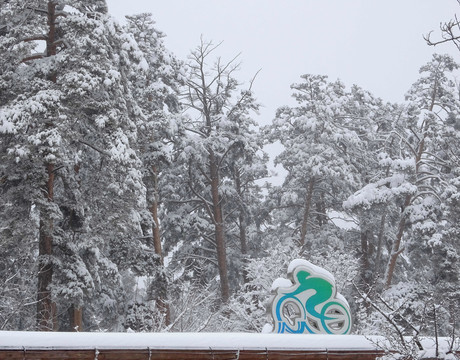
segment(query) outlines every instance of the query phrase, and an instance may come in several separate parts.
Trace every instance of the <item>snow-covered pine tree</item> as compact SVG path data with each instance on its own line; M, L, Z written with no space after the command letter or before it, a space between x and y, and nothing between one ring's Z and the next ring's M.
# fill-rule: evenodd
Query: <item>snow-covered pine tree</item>
M439 184L442 180L443 156L443 150L438 147L439 140L442 136L446 118L452 113L458 112L455 83L446 75L458 67L450 56L434 54L431 62L420 68L421 78L412 86L407 95L407 100L409 101L406 128L406 133L396 132L407 148L412 162L414 173L412 179L415 193L405 195L397 236L394 241L385 277L385 285L390 287L399 252L404 248L401 242L403 237L406 226L411 226L414 231L421 230L418 235L429 238L436 230L440 214L437 209L440 203L439 194Z
M58 150L63 141L58 129L60 112L65 112L60 101L62 94L57 85L57 59L59 50L62 46L61 35L56 27L60 11L55 3L35 1L23 3L12 1L2 5L1 10L7 20L8 40L3 50L18 54L9 56L12 62L2 73L3 81L10 82L11 87L7 91L7 101L2 104L1 119L2 134L9 134L10 138L3 148L3 158L10 164L16 162L21 174L15 186L24 186L29 189L24 195L28 197L19 203L35 207L38 218L38 248L39 252L38 265L37 317L38 327L43 330L56 328L56 312L51 293L51 284L54 268L51 256L54 239L54 221L60 216L60 212L54 201L54 194L56 167L62 160L63 154ZM33 52L38 46L38 42L42 43L43 52ZM9 182L10 171L5 171L5 180ZM24 43L32 44L25 47ZM29 50L26 54L23 49Z
M280 220L287 231L286 236L295 236L300 247L312 248L316 232L323 227L327 227L331 224L328 220L328 211L341 209L341 202L354 188L358 182L358 163L361 153L362 141L352 121L353 115L348 112L347 105L350 95L346 92L345 87L340 81L329 82L326 76L304 75L302 83L292 85L298 106L294 107L285 106L278 110L272 125L265 130L270 141L280 141L284 148L274 161L281 164L288 172L283 185L277 192L278 199L271 205L278 210Z
M10 2L1 2L0 7L0 134L0 247L1 256L5 260L0 271L0 282L3 288L0 302L1 324L1 329L29 329L35 326L34 317L36 309L26 303L35 303L37 291L36 286L36 260L29 250L35 246L37 222L36 212L31 212L31 188L27 186L27 173L24 169L30 169L34 166L31 161L26 165L15 163L8 154L8 149L14 146L16 126L12 121L6 121L3 107L21 93L26 84L15 70L37 45L32 42L26 42L18 43L17 39L26 37L27 32L24 28L24 24L29 20L30 10L22 7L18 3ZM10 51L14 45L16 51Z
M130 76L134 95L144 115L137 120L138 132L137 147L142 163L143 180L146 187L146 202L147 208L143 215L143 236L148 240L147 245L153 248L158 259L158 270L149 282L147 301L152 301L156 302L156 307L144 305L144 309L159 309L164 317L165 325L169 325L170 321L169 306L167 296L167 277L164 267L164 256L161 232L161 217L164 212L161 206L165 192L162 188L168 172L173 165L171 155L174 145L176 116L178 118L179 104L178 95L180 86L183 82L182 65L165 47L163 39L164 34L157 30L151 14L144 13L127 17L126 31L134 37L145 58L145 72L134 71Z
M2 84L10 84L2 101L0 115L0 127L2 135L2 157L5 161L1 175L10 186L6 194L19 194L20 187L26 189L20 193L24 207L24 214L33 214L37 226L31 227L29 237L23 238L19 242L31 241L32 236L39 234L38 310L37 315L40 330L57 328L55 304L59 303L61 311L70 308L75 322L64 320L62 328L81 327L83 302L88 309L86 317L89 325L93 313L107 321L101 326L115 326L118 311L124 306L120 271L130 271L143 260L146 266L155 267L142 249L139 212L145 207L145 190L142 182L141 165L133 146L137 138L137 130L134 118L142 115L132 96L127 75L131 66L137 66L140 71L143 58L133 38L125 34L119 25L108 16L105 1L76 1L69 3L62 1L31 1L2 2L2 19L11 19L8 39L2 37L2 50L16 55L9 55L13 62L1 70ZM10 226L20 227L19 218L13 222L10 214L3 219L10 224L1 233L18 231ZM45 53L32 53L33 46L44 47ZM19 176L13 176L12 167ZM29 221L24 215L22 222Z
M75 189L78 189L84 216L83 231L77 234L81 247L78 251L88 272L82 272L83 265L64 271L62 293L66 295L66 284L75 279L76 289L87 282L81 281L83 273L89 281L88 291L77 292L77 300L81 301L81 295L88 301L86 319L97 318L100 327L115 329L119 327L118 318L125 310L127 300L131 297L132 283L122 280L135 276L139 271L143 273L156 271L157 265L152 257L152 252L143 240L141 231L142 213L146 207L145 190L142 179L142 163L137 154L138 129L137 124L143 115L133 95L130 73L145 71L145 60L132 35L127 34L108 14L105 0L93 3L72 1L68 14L62 22L73 55L67 64L68 68L63 80L71 98L78 106L73 115L79 120L74 129L76 133L74 174L77 178Z
M407 240L407 254L410 262L408 267L416 280L423 284L432 294L423 299L430 307L428 311L431 317L436 316L427 327L433 330L433 321L437 320L439 333L448 336L458 324L459 309L457 305L459 301L458 282L460 275L458 241L455 240L458 229L458 211L456 207L457 192L458 154L459 137L457 123L460 116L460 102L458 98L458 86L455 79L459 65L448 55L434 55L432 61L420 69L420 79L413 85L408 94L408 100L422 110L418 123L425 123L424 136L425 152L420 161L420 174L417 182L425 200L419 203L414 201L414 208L410 213L411 236Z
M387 171L387 169L382 169L379 164L379 154L386 146L385 140L392 128L393 119L400 113L401 109L396 104L385 103L380 99L375 97L369 92L355 85L351 89L349 99L346 105L349 120L349 124L357 133L361 141L360 153L355 153L353 161L358 171L357 181L355 189L366 185L382 171ZM344 209L345 213L355 222L352 241L355 245L357 255L361 264L358 284L368 289L383 272L382 253L387 240L391 232L391 227L387 225L388 221L386 205L376 206L371 213L365 208L354 208L352 213L348 208Z
M180 200L183 206L189 208L187 219L196 223L199 229L198 236L194 240L199 252L206 251L200 255L208 258L217 265L221 292L221 301L227 302L230 295L230 288L228 268L227 243L230 226L228 217L232 211L237 211L237 205L232 204L232 197L235 193L231 168L238 159L251 154L256 155L260 148L254 140L253 133L249 131L254 124L248 113L258 110L251 89L240 91L240 85L233 76L238 67L236 58L224 64L219 57L212 67L207 65L218 46L202 40L199 46L192 52L188 66L188 77L183 101L184 107L190 111L189 119L184 121L183 128L188 134L183 143L183 151L180 155L186 169L185 183L188 195Z
M384 284L387 288L391 285L396 267L396 260L405 249L404 242L410 243L412 239L410 235L418 228L423 230L426 235L435 229L440 214L437 210L439 203L439 182L442 165L442 156L436 148L437 139L444 124L442 112L452 108L453 92L447 88L452 86L445 74L456 67L451 58L436 55L432 62L422 68L422 78L416 82L408 94L408 103L395 109L390 129L381 134L386 137L382 148L376 152L380 170L373 174L373 179L344 203L346 208L361 208L375 211L383 207L388 213L385 221L389 226L386 233L392 233L391 248L386 267ZM413 241L420 242L414 237ZM408 232L409 227L412 231Z

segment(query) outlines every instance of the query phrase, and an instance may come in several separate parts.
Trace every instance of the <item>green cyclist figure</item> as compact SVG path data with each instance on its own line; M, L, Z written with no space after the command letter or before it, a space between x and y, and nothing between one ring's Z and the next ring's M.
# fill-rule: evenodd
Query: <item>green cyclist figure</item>
M316 333L339 334L349 333L351 326L351 318L348 304L344 298L339 294L337 294L334 278L330 273L304 260L294 260L289 267L291 269L290 274L293 279L294 285L288 288L282 287L277 288L277 294L273 301L272 310L272 314L275 324L275 331L279 333ZM286 318L285 309L289 304L293 305L298 308L298 316L295 320L294 324Z

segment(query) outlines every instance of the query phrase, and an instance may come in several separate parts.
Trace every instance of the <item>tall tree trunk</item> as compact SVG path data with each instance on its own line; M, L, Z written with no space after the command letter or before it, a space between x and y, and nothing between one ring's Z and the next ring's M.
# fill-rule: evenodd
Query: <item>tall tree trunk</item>
M44 209L40 215L39 242L39 258L37 302L37 328L41 331L57 330L56 305L52 299L50 286L51 286L53 274L53 266L51 261L51 257L53 253L53 231L54 225L52 217L48 209ZM55 2L49 0L47 11L48 34L46 44L46 57L56 56L56 16L55 12L56 6ZM47 177L48 177L44 188L45 197L49 203L54 201L54 164L46 163ZM48 76L48 80L55 83L57 75L53 73ZM46 125L52 127L52 122Z
M394 272L397 259L400 254L405 248L401 248L401 244L404 231L406 223L406 217L405 210L410 204L412 197L411 195L406 195L404 204L401 215L400 221L398 225L398 229L395 240L393 243L389 261L386 270L384 280L385 288L389 288L392 282Z
M38 278L37 305L37 326L39 331L49 331L56 330L57 326L56 317L56 306L52 299L51 288L50 290L53 274L53 266L51 261L53 242L52 231L53 233L53 221L51 215L41 212L40 217L39 242ZM54 164L47 164L47 171L48 179L44 190L47 201L52 202L54 194Z
M161 268L164 269L164 259L162 251L161 237L160 226L158 215L159 200L158 175L158 170L156 166L152 166L153 178L153 193L154 191L153 201L150 207L150 211L152 216L153 221L152 226L153 242L155 254L159 256L160 264ZM167 326L171 324L171 317L169 304L167 298L167 279L162 276L159 281L163 282L163 286L164 294L157 294L157 298L155 300L157 307L164 317L165 323Z
M308 223L310 216L310 212L312 201L313 191L315 182L314 178L311 178L308 183L304 209L303 219L302 221L300 239L299 241L302 248L305 244L305 240L308 228Z
M228 302L230 292L229 287L227 264L226 245L225 241L224 222L221 200L219 193L219 181L218 162L213 152L211 152L209 157L210 163L211 185L212 207L214 219L216 248L217 252L217 259L219 271L221 287L221 296L224 303Z

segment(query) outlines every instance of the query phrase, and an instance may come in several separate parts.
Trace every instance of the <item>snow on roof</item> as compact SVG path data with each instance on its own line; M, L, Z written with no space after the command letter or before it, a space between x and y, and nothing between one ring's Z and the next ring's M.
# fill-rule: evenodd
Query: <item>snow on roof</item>
M368 337L357 335L335 335L289 334L232 333L107 333L83 332L77 333L0 331L0 350L31 349L120 349L208 349L273 350L281 350L285 349L296 350L377 350L375 342L382 341L381 337Z

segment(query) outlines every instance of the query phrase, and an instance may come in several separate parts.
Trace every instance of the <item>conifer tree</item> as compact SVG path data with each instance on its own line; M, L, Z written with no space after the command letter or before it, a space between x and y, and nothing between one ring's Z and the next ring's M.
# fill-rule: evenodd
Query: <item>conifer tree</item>
M234 160L244 157L236 154L255 154L257 150L250 133L246 133L253 123L249 114L258 109L250 86L248 90L242 90L238 93L240 86L233 75L238 68L236 58L224 64L219 57L211 68L207 65L217 46L202 40L200 45L192 52L188 66L188 76L185 95L183 99L184 106L191 111L189 119L184 122L183 128L188 134L184 142L183 158L186 162L187 174L187 185L190 197L183 199L184 205L192 207L193 216L200 216L196 219L205 229L212 225L213 233L201 232L202 240L211 245L210 253L218 268L222 302L227 302L230 295L230 288L227 253L228 249L229 215L234 210L231 195L235 192L230 168L236 169Z
M165 318L165 326L170 324L170 314L167 296L167 275L164 266L164 252L162 242L161 217L164 212L161 205L165 192L162 188L169 169L172 165L172 158L171 153L175 139L174 123L179 115L179 86L183 82L182 65L165 47L163 40L164 35L154 27L155 23L151 14L145 13L127 17L126 31L134 37L145 59L144 72L134 71L130 77L135 98L143 113L143 117L139 118L137 122L138 132L137 147L142 163L143 182L146 188L146 204L148 211L143 213L143 235L153 240L148 245L152 247L158 260L158 269L149 284L148 300L154 300L157 307Z
M414 235L418 229L423 229L424 235L430 237L435 230L440 214L437 210L440 203L440 190L439 186L442 182L443 155L438 141L445 125L445 119L456 108L453 92L453 84L445 75L457 67L452 59L446 56L435 55L432 62L421 68L421 78L413 86L407 95L408 101L405 105L395 108L394 119L386 133L385 146L376 153L380 170L373 175L374 180L358 191L345 202L346 208L361 207L375 211L382 207L388 212L387 223L387 232L392 234L391 248L385 269L384 286L389 287L392 283L398 257L407 248L402 244L421 241L412 238L408 230Z
M276 157L275 162L281 164L288 172L277 201L272 207L281 209L283 221L295 236L300 247L311 248L314 229L328 224L327 212L333 209L341 211L341 202L345 195L350 192L358 181L358 158L362 142L350 119L354 116L347 108L349 95L340 81L329 82L326 76L304 75L302 83L292 85L294 96L298 103L296 107L283 107L278 110L272 125L266 129L269 140L274 141L279 140L284 147L283 151Z
M151 262L141 249L139 211L144 208L145 194L140 168L141 164L133 147L138 135L134 119L142 115L132 96L127 75L132 66L139 67L143 58L133 38L123 32L120 26L108 16L105 1L85 2L30 1L25 2L10 1L1 9L11 24L8 38L2 37L2 50L9 52L13 62L1 69L2 84L10 83L2 102L0 125L2 136L2 157L5 161L2 176L10 186L2 196L19 195L14 201L24 205L23 218L13 222L9 214L1 220L17 227L28 219L26 214L34 214L36 223L28 237L20 239L20 243L29 241L35 232L39 234L37 322L40 330L57 329L56 302L61 307L60 314L64 314L68 307L71 311L71 321L62 319L61 328L82 328L82 307L86 301L89 319L92 312L104 317L104 311L114 315L104 318L113 325L123 304L114 300L120 297L121 271L131 271L140 258L148 266ZM44 41L45 53L34 53L32 49ZM13 227L2 227L5 238L9 232L18 233ZM16 179L11 168L16 168L21 177ZM19 21L25 12L27 16L26 21Z

